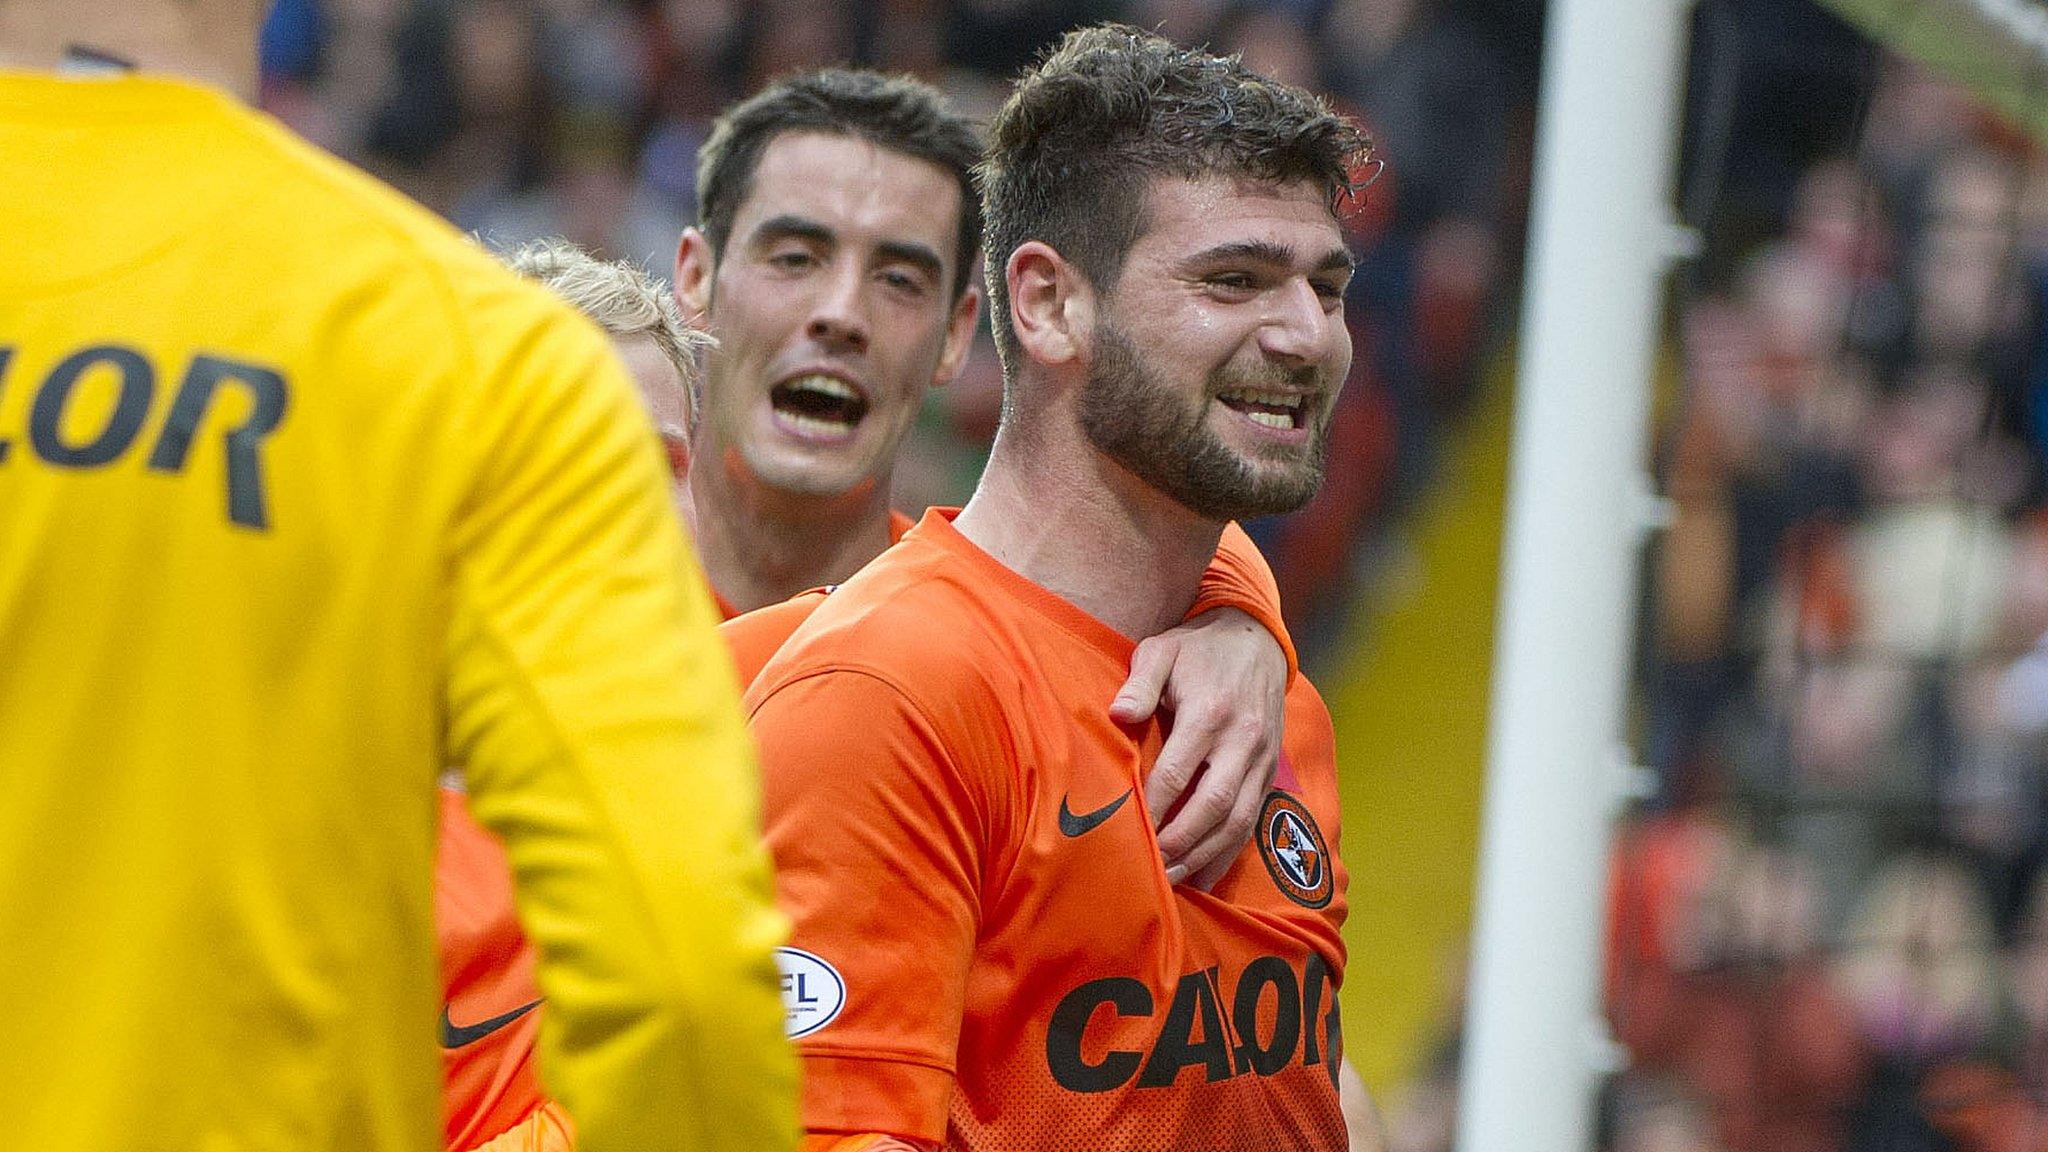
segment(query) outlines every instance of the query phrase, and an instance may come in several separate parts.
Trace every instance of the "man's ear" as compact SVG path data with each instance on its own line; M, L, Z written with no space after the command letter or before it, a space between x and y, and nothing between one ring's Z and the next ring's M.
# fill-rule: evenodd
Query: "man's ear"
M933 386L945 386L955 381L963 369L972 345L981 302L981 289L977 286L970 286L960 294L948 319L944 346L934 373Z
M1095 303L1093 289L1083 274L1049 245L1033 240L1016 247L1005 263L1005 277L1009 298L1009 320L1021 353L1031 360L1050 365L1070 363L1086 353L1094 323Z
M675 298L685 321L701 328L709 309L716 270L715 254L708 239L699 228L693 226L684 230L679 242L672 281Z
M670 424L661 426L658 433L672 478L677 483L682 483L686 479L691 458L690 453L689 433L682 427Z

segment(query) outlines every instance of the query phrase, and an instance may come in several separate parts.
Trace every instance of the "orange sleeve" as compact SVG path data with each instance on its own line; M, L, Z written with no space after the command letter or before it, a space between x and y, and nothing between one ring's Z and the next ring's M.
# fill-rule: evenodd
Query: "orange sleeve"
M867 672L838 668L804 674L767 692L751 714L764 774L768 842L774 857L779 904L794 922L790 946L784 953L785 997L814 1002L810 1017L792 1015L789 1028L803 1062L802 1120L809 1133L878 1134L943 1143L968 972L979 924L985 809L981 791L952 758L965 725L956 718L942 731L900 689Z
M780 603L728 618L717 629L733 658L739 682L743 687L752 683L771 657L825 599L824 590L812 590Z
M1196 600L1187 613L1187 620L1219 608L1238 608L1266 628L1280 646L1287 663L1287 683L1291 685L1298 674L1298 657L1282 616L1279 591L1274 576L1256 545L1236 522L1226 524L1217 551L1203 574Z

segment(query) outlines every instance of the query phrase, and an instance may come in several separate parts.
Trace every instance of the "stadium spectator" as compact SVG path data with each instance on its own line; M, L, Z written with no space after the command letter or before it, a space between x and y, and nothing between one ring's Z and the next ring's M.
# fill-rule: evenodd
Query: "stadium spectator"
M1628 1084L1615 1103L1612 1135L1606 1145L1616 1152L1729 1152L1728 1147L1715 1138L1708 1105L1667 1082L1639 1077Z
M1708 1132L1727 1152L1832 1152L1842 1113L1864 1085L1868 1059L1847 1004L1834 988L1821 945L1813 871L1790 852L1749 847L1734 838L1672 837L1683 825L1667 827L1664 848L1692 847L1694 853L1668 861L1691 875L1672 876L1668 898L1638 905L1648 923L1617 922L1618 947L1634 932L1648 931L1647 947L1617 966L1609 1000L1617 1036L1630 1048L1636 1078L1657 1078L1690 1094ZM1624 877L1637 872L1624 863Z
M1875 875L1859 904L1847 936L1853 945L1840 959L1842 985L1878 1063L1864 1097L1850 1118L1847 1146L1852 1151L1942 1146L1923 1094L1930 1072L1997 1052L2007 1001L1988 908L1967 870L1949 859L1906 855Z

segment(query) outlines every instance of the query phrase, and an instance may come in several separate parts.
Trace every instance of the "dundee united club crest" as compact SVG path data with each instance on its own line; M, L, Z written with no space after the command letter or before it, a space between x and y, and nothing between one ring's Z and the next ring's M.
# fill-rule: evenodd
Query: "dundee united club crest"
M1275 884L1289 899L1314 910L1326 906L1334 895L1334 869L1324 837L1308 808L1296 797L1278 790L1269 793L1261 809L1257 836L1260 852Z

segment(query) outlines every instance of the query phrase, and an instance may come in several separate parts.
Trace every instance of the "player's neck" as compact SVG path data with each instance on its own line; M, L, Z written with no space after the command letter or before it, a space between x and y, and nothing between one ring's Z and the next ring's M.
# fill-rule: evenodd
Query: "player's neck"
M862 492L835 498L796 496L765 488L735 466L720 468L692 467L689 478L690 518L703 568L712 586L734 607L744 612L782 601L811 588L843 582L887 548L891 541L887 481L879 481Z
M1050 432L1024 440L1008 428L998 437L976 493L954 522L962 534L1007 567L1069 601L1133 640L1153 636L1181 622L1199 591L1200 580L1218 545L1223 525L1196 516L1089 448L1078 436Z
M52 72L81 65L116 68L126 65L145 72L174 74L226 89L246 100L254 99L257 90L256 27L252 20L221 11L222 5L159 0L30 0L0 4L0 67Z

